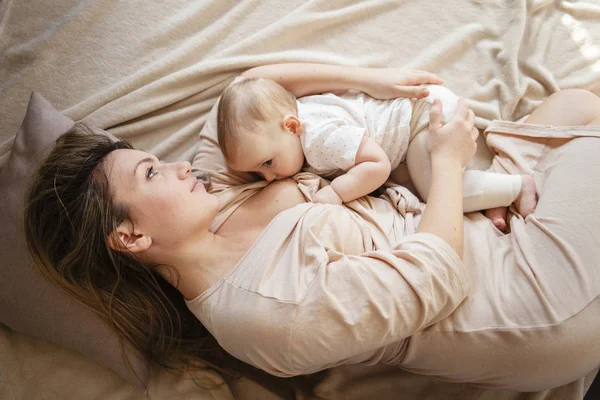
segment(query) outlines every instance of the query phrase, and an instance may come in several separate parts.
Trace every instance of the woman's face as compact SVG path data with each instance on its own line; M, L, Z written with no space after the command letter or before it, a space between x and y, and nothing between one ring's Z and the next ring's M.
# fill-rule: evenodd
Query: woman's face
M192 239L206 233L220 207L219 199L207 192L204 184L191 175L191 167L189 162L162 163L155 156L138 150L120 149L112 152L106 157L103 168L108 178L111 194L116 202L126 206L137 235L143 234L151 237L154 244L176 248L188 239Z

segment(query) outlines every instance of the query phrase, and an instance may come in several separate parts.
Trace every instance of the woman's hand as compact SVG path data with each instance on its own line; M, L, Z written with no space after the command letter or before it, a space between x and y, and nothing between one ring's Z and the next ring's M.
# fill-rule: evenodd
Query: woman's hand
M474 114L467 106L464 100L460 99L452 119L448 123L443 124L442 102L435 100L430 111L430 119L429 132L426 145L431 157L431 180L426 208L416 232L436 234L449 244L462 259L464 244L463 197L462 169L473 156L476 150L476 140L478 132L474 125Z
M377 99L389 99L401 97L416 98L423 98L429 96L429 91L418 85L431 84L443 84L443 80L434 74L417 70L397 68L368 68L306 63L285 63L260 66L250 69L241 75L247 78L265 78L274 80L298 97L334 91L351 89L364 92Z
M418 70L395 68L366 68L362 70L365 75L363 91L372 97L378 99L389 99L402 97L413 98L426 98L429 94L429 90L420 86L426 84L443 84L444 80L432 73Z
M475 117L473 112L468 108L464 99L460 99L453 117L448 123L443 124L443 107L441 102L436 99L433 103L430 112L430 121L427 148L431 156L432 162L441 160L445 161L458 163L461 168L465 167L468 162L474 155L477 149L476 140L479 134L478 130L474 127Z

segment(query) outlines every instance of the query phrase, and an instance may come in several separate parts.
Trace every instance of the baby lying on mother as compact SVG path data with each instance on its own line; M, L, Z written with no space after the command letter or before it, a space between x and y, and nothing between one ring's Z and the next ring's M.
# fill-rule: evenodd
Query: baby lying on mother
M405 188L391 185L379 198L364 196L337 206L310 201L329 183L307 171L285 179L230 185L223 157L206 146L195 163L200 170L213 172L217 190L193 176L188 162L167 163L81 124L62 136L37 173L28 196L25 218L28 246L37 266L46 276L110 320L120 334L155 361L164 364L203 358L203 342L185 335L180 322L186 315L173 306L163 282L168 282L182 294L188 307L224 350L241 360L277 376L303 375L346 363L388 363L418 373L494 387L537 390L558 386L580 378L600 364L600 215L595 200L600 193L600 181L588 179L599 174L600 99L588 92L573 89L552 95L522 124L495 122L487 130L487 144L496 153L491 172L534 177L540 199L535 210L525 218L513 208L509 218L511 233L505 235L480 213L463 214L463 169L476 150L473 115L461 100L444 124L440 103L431 104L428 132L422 145L428 162L427 207ZM413 85L442 83L433 75L417 71L359 69L318 65L288 64L255 68L245 73L244 78L270 78L297 97L342 89L357 89L375 98L427 97L427 90ZM520 181L515 197L522 196Z

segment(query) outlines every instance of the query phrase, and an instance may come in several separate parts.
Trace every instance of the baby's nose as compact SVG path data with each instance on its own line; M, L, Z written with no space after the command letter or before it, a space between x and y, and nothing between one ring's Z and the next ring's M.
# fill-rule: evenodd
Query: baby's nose
M261 174L266 181L271 182L276 179L276 174L270 171L265 171Z

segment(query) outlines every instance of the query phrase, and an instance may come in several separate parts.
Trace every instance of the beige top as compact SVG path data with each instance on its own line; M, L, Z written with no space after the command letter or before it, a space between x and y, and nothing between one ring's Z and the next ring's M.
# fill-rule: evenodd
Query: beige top
M400 187L388 191L386 199L362 198L346 206L302 204L279 214L228 276L187 305L229 353L274 375L287 376L312 372L340 364L386 362L416 373L439 376L448 381L469 382L489 387L534 391L563 385L578 379L600 364L600 236L593 234L600 224L597 200L600 190L598 182L585 176L600 176L598 127L561 128L496 122L488 128L487 144L500 155L492 164L492 171L533 174L541 197L537 209L525 220L516 214L510 217L512 233L503 236L480 212L464 216L465 246L462 264L448 245L433 235L413 234L423 206L408 192ZM224 208L212 227L217 228L238 205L267 183L261 182L232 188L222 184L217 186ZM308 200L324 181L305 172L294 177Z
M415 196L399 187L389 190L385 200L371 198L353 202L347 207L307 203L284 211L274 219L230 273L222 280L198 297L188 302L188 306L218 340L224 349L240 359L278 376L290 376L315 372L338 364L365 362L374 363L394 358L404 339L449 315L466 296L469 288L466 272L459 258L449 245L435 235L413 233L422 208ZM313 175L306 173L295 176L300 188L308 196L316 191L320 180Z

